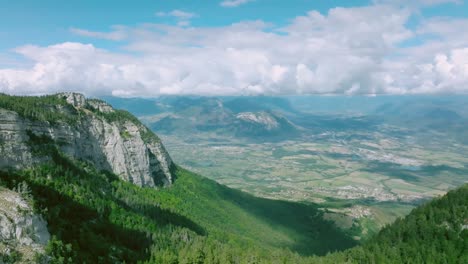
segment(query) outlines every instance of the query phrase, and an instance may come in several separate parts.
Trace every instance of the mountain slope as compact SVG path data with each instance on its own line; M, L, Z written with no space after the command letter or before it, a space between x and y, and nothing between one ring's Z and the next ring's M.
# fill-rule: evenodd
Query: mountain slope
M54 245L47 253L61 257L69 258L73 262L114 262L119 259L131 262L148 258L148 249L152 246L163 247L156 242L163 239L165 247L153 251L156 257L163 250L171 251L174 255L182 248L198 239L207 245L213 245L213 250L219 245L229 245L229 249L248 252L248 248L256 248L256 252L268 252L286 248L304 254L323 254L330 251L347 248L355 244L351 239L342 233L331 223L323 220L320 213L315 207L286 202L262 199L228 188L180 169L176 173L177 179L172 187L165 189L143 188L120 180L112 174L98 172L88 164L75 162L57 152L52 161L26 171L0 173L1 184L13 189L18 182L25 182L31 189L38 210L44 214L49 226L50 233L55 237ZM249 257L241 254L237 258Z
M445 195L415 209L407 216L382 229L379 234L361 246L346 251L341 253L337 253L320 260L325 263L446 263L468 263L468 183L463 186L450 192Z
M171 170L171 179L176 179L170 187L158 189L149 184L144 185L115 174L112 168L101 167L99 161L109 156L104 155L99 159L76 154L76 149L87 143L80 138L93 126L88 121L98 122L107 127L115 127L111 133L106 129L96 130L94 143L102 149L102 142L109 142L107 137L116 137L113 147L118 147L119 141L126 142L146 138L150 141L141 146L149 150L148 144L160 143L153 134L144 136L145 129L132 116L119 112L109 115L115 111L103 102L85 99L73 93L69 97L63 95L34 98L1 96L0 104L4 119L10 118L9 126L1 125L0 133L2 140L1 150L10 156L3 156L0 171L0 184L13 190L24 184L30 189L35 211L43 215L48 224L48 229L52 237L46 249L46 254L53 259L52 263L134 263L138 261L149 260L155 263L165 263L176 257L182 263L194 263L202 253L204 259L211 258L216 263L243 263L254 256L271 257L270 252L275 252L276 256L295 256L292 252L297 252L303 255L320 254L353 246L355 242L331 223L323 219L320 211L315 206L257 198L239 191L233 190L174 166ZM128 130L129 122L138 128L133 132ZM28 159L15 153L14 149L21 150ZM44 256L38 255L36 261L44 261ZM156 161L147 166L161 166ZM138 163L142 160L129 154ZM127 149L135 151L137 144ZM99 151L87 154L103 155ZM92 112L90 104L97 104Z
M46 221L51 238L43 254L36 254L33 262L66 263L181 263L467 263L468 219L468 184L412 211L410 215L385 228L374 238L357 247L322 257L311 256L349 248L357 243L330 223L323 220L321 211L313 205L264 199L231 189L175 166L171 170L172 179L176 179L170 187L161 189L139 186L123 177L101 167L94 158L84 159L70 152L70 143L57 136L57 127L71 126L74 130L86 132L86 118L98 119L109 124L132 120L132 116L103 117L110 107L98 101L97 112L89 112L77 105L76 97L72 95L73 101L60 97L30 98L1 97L1 104L8 117L13 116L28 128L23 132L2 128L1 151L5 152L20 146L34 162L19 166L15 162L23 160L4 157L0 169L0 185L11 190L28 190L35 214L41 214ZM16 261L18 256L13 259L2 256L2 261ZM33 105L11 103L19 100ZM23 153L9 152L15 158ZM156 135L147 135L154 140ZM140 140L143 135L139 129ZM122 132L122 141L126 138Z
M93 163L96 168L111 171L123 179L142 186L170 185L172 181L171 169L172 161L159 139L128 112L116 110L103 101L91 99L86 99L83 95L74 93L65 93L61 94L41 97L14 97L0 94L0 166L22 169L39 164L50 158L34 151L34 140L40 141L49 138L57 142L60 150L68 156Z

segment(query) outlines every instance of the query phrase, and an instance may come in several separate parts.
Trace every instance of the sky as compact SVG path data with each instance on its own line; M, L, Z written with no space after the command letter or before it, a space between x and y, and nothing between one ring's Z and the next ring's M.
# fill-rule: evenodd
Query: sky
M34 95L71 91L80 92L90 96L152 97L162 95L290 95L313 94L327 95L436 94L468 94L468 4L461 0L287 0L146 0L134 1L112 0L65 0L0 0L0 92L11 94Z

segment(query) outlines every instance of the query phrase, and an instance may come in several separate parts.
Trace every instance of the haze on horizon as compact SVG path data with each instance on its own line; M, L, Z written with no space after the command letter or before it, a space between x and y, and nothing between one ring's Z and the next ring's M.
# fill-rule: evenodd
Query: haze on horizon
M332 94L355 95L399 94L468 94L468 36L460 31L468 27L468 5L462 0L418 0L408 4L402 0L338 1L213 0L194 3L185 1L141 1L137 3L106 1L35 1L20 0L16 1L2 1L0 12L3 22L0 27L0 93L33 95L69 91L76 91L92 96L148 97L162 95L260 95Z

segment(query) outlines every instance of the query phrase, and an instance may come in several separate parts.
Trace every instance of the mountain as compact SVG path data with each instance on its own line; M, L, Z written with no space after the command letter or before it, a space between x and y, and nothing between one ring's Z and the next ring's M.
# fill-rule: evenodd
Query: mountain
M374 114L378 118L382 119L386 123L402 127L416 131L416 133L425 134L433 132L438 133L443 133L446 138L453 139L463 144L468 144L468 113L467 100L466 96L460 96L460 98L455 98L451 97L445 98L420 97L412 98L408 98L405 100L388 102L376 108ZM429 138L434 136L429 134Z
M383 104L374 111L379 116L384 117L390 121L396 123L401 123L405 125L426 127L424 126L431 126L434 128L438 128L434 124L452 125L462 121L463 117L458 113L454 105L434 102L427 103L427 102L404 101L402 102L391 102Z
M127 112L115 110L105 102L94 99L85 99L84 95L73 93L65 93L56 95L41 97L13 97L5 95L0 95L0 140L1 144L0 155L0 167L27 168L43 162L51 157L42 154L43 149L35 149L34 143L47 141L49 138L55 142L59 142L58 147L60 151L75 159L84 160L93 163L97 169L111 171L124 180L143 186L170 185L173 179L171 173L172 163L171 159L158 138L135 118Z
M157 99L143 98L124 98L109 96L105 96L100 98L107 103L119 109L126 109L136 116L140 116L156 114L166 111L166 106L158 102Z
M1 121L0 210L0 263L271 263L467 263L466 244L468 237L468 184L415 209L406 217L382 229L379 234L360 245L332 223L324 220L323 211L317 205L265 199L232 189L178 167L170 161L169 155L157 157L153 149L165 149L160 140L129 113L114 109L104 102L86 98L78 94L60 94L44 97L16 97L1 95L0 100ZM245 119L267 124L272 127L271 120L263 116L248 115ZM147 175L148 170L159 172L136 181L132 173ZM105 149L122 150L122 154L111 153ZM123 156L116 164L112 163L119 155ZM144 171L131 171L136 168L144 168ZM116 168L128 168L123 171Z
M226 107L235 113L246 112L251 112L272 111L280 113L286 115L296 113L297 111L293 106L288 98L281 97L261 96L242 96L238 97L231 97L223 98L225 103L224 103Z
M299 135L300 129L285 117L270 111L261 111L259 112L241 112L236 115L236 120L230 129L238 136L265 138L272 138L276 137L283 138L293 138Z
M195 106L198 107L203 107L210 110L212 106L221 106L219 103L227 110L235 114L242 112L250 112L273 111L285 114L297 112L288 98L265 96L238 96L228 97L224 96L216 97L192 96L161 96L157 98L123 98L108 96L100 97L113 106L120 109L124 109L138 116L152 115L167 112L183 111Z
M225 98L203 97L165 97L159 99L157 104L165 106L164 111L153 115L142 116L141 118L152 130L167 135L183 135L186 137L196 135L203 133L213 133L219 136L234 137L242 139L267 141L271 140L288 139L299 136L302 130L290 121L282 112L292 111L290 106L286 101L267 97L255 102L254 98ZM125 107L124 102L118 105ZM127 109L132 112L132 107Z
M229 188L173 165L159 138L127 112L116 110L103 101L85 98L81 95L68 93L41 97L17 97L2 95L0 99L1 124L0 128L1 142L0 185L18 193L10 195L31 201L31 209L46 222L50 238L45 247L43 240L37 253L29 251L36 263L134 263L141 260L150 263L243 263L256 259L297 258L301 255L323 254L353 246L356 242L330 222L324 220L322 211L315 205L263 199ZM27 255L22 249L21 236L17 236L5 243L7 249L1 257L4 263L11 260L27 262ZM7 209L12 210L15 205L7 205Z

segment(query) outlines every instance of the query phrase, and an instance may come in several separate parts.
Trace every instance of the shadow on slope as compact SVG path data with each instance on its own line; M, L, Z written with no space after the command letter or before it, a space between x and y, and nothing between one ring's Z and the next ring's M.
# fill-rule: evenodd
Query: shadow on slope
M323 219L321 211L315 206L298 203L260 198L251 195L219 184L213 181L179 168L177 172L178 179L171 188L163 190L159 198L162 204L168 205L178 209L183 214L198 223L206 229L208 234L213 234L220 237L227 237L231 240L247 241L265 248L287 248L303 255L323 255L329 252L348 248L353 246L357 243L330 222Z
M121 261L132 263L149 258L149 248L153 243L150 233L167 230L169 236L174 227L189 229L200 235L204 233L203 229L189 219L168 210L160 208L153 204L147 204L137 207L127 205L132 201L123 201L114 195L117 190L113 183L118 181L115 175L108 173L99 173L83 164L83 169L58 153L53 162L30 170L16 173L0 171L0 184L12 189L18 188L18 184L27 183L29 194L35 205L35 210L41 212L47 221L49 231L59 242L61 246L52 246L50 255L56 254L62 257L70 257L70 263L117 263Z

